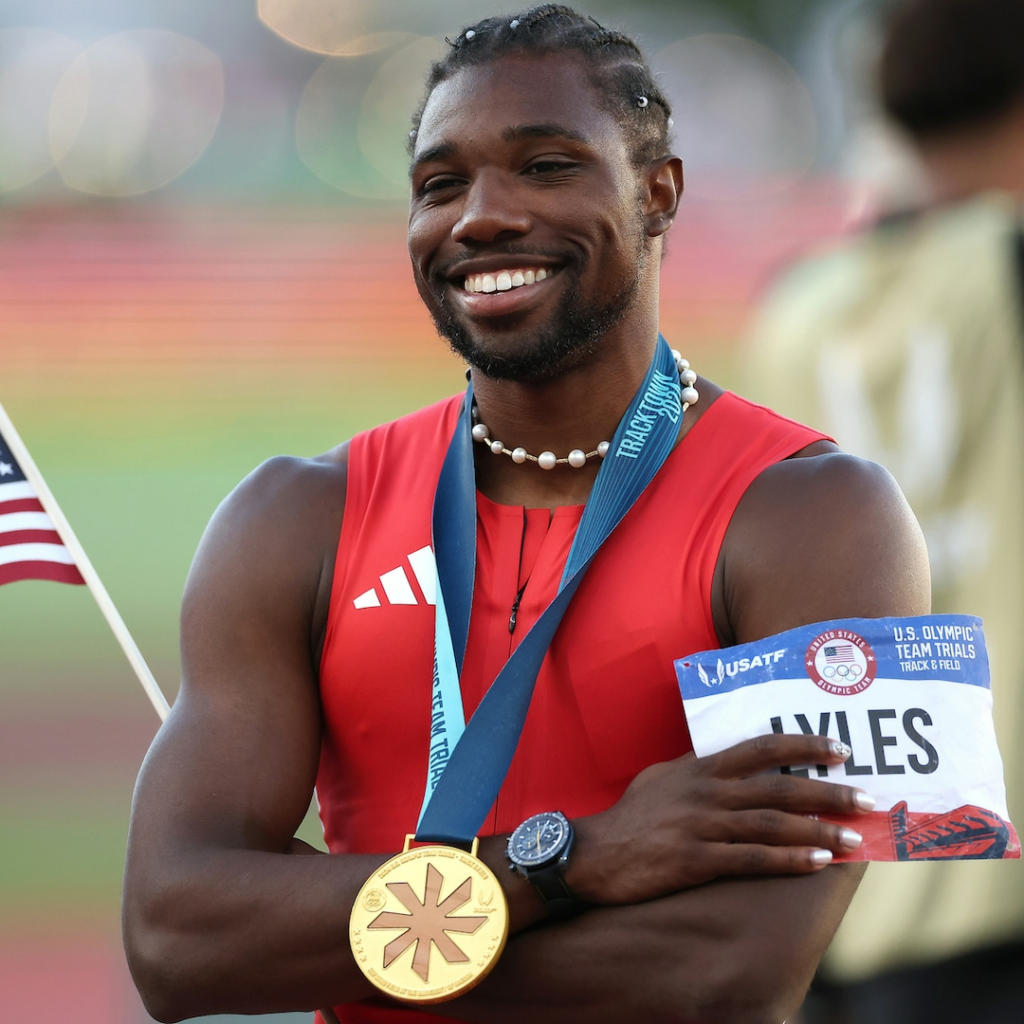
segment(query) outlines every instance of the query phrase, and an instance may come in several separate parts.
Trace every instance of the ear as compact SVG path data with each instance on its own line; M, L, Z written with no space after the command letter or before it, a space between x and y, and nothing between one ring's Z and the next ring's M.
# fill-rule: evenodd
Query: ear
M678 156L666 156L651 162L645 170L645 196L644 219L646 232L649 237L657 237L663 235L671 226L675 219L684 185L682 161Z

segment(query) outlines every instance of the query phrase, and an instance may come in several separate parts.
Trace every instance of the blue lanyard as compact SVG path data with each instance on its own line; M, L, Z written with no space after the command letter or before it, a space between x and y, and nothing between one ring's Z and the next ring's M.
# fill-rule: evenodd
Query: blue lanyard
M460 418L442 466L434 501L432 528L438 580L435 615L435 648L430 751L426 792L415 838L423 842L468 843L477 835L501 787L517 747L541 664L569 603L597 551L653 479L677 442L681 413L679 376L671 350L660 335L652 362L617 429L586 504L556 595L497 675L467 725L464 719L459 683L468 635L475 570L476 540L476 491L471 434L473 390L470 382Z

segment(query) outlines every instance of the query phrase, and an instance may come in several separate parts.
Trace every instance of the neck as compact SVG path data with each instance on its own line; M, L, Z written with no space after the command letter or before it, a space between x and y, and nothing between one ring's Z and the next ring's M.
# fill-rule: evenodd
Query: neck
M977 193L993 190L1006 191L1024 199L1024 101L997 119L982 126L944 136L921 144L920 151L931 186L933 201L937 204L959 201Z
M601 440L610 440L645 374L650 356L648 352L642 364L602 374L597 358L551 381L532 383L495 381L474 373L474 391L481 421L487 425L490 438L502 441L509 449L520 445L532 454L550 450L561 458L574 449L592 452ZM478 488L498 503L552 508L586 502L601 461L593 458L582 469L561 465L552 470L542 470L536 463L516 464L506 455L495 455L484 445L475 445Z
M550 508L586 502L605 456L610 450L616 426L629 411L648 369L647 364L621 409L615 403L616 415L599 441L574 442L562 456L548 447L535 454L517 441L505 441L481 419L476 393L473 402L473 437L476 447L476 483L486 496L500 503ZM699 400L696 375L680 352L674 350L667 363L679 377L673 401L679 402L682 415ZM546 399L539 408L552 430L559 428L570 437L582 421L586 424L603 423L606 419L600 412L550 417L551 402ZM635 429L644 429L643 423L649 424L660 400L657 388L643 400L653 404L640 404L637 416L646 408L647 412L638 422ZM610 377L603 372L595 384L612 379L608 395L622 390L621 377ZM678 441L689 424L675 434ZM525 420L519 418L520 427L525 430ZM665 369L667 360L661 359L659 364Z

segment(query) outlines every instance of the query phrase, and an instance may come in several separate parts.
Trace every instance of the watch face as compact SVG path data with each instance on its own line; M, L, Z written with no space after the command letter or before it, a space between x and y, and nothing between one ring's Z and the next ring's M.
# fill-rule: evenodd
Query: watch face
M532 867L545 863L560 854L568 834L569 826L567 819L559 812L546 812L533 816L522 823L512 834L509 841L508 852L511 859L524 867Z

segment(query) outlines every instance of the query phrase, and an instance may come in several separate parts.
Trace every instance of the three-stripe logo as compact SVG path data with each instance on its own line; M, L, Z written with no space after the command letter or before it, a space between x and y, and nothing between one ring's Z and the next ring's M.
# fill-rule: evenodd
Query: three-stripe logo
M414 589L404 566L401 565L379 576L380 589L383 594L383 602L377 587L373 587L356 597L353 602L355 609L375 608L380 607L385 603L389 605L417 605L421 602ZM436 599L436 567L432 548L428 545L406 555L425 605L434 606Z

